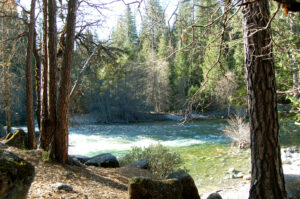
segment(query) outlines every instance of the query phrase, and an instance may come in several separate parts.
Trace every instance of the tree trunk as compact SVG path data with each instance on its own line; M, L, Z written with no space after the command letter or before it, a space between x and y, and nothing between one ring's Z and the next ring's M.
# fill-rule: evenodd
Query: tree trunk
M56 0L49 0L48 3L48 10L49 22L48 35L49 41L48 45L49 61L49 111L49 120L47 128L47 135L51 136L49 141L52 142L52 145L56 143L53 143L54 134L56 126L56 96L57 98L56 91L57 93L56 85L56 81L57 59L57 34L56 13Z
M10 96L9 91L8 74L9 68L7 64L8 64L6 58L7 57L6 52L6 47L5 42L2 42L1 49L3 68L3 84L4 94L5 112L6 118L7 134L10 133L11 133L11 113ZM2 28L2 40L5 41L6 37L6 29L4 19L3 17L1 22Z
M40 130L41 109L41 63L40 56L39 56L36 44L37 42L36 40L37 34L35 30L34 34L33 49L33 53L35 60L35 72L36 90L36 95L37 99L36 106L36 111L37 123Z
M250 198L272 199L276 198L280 199L287 198L281 160L279 138L279 126L277 109L275 77L270 27L267 27L270 18L269 7L269 2L266 0L251 2L251 0L246 0L250 3L244 6L243 11L243 27L244 37L245 59L245 64L247 75L247 82L250 114L251 148L251 154L252 176L250 194Z
M63 163L67 163L68 157L68 137L69 115L70 94L71 86L71 66L73 55L75 32L76 13L77 7L77 0L68 0L68 12L66 22L67 27L66 32L66 46L64 51L61 75L61 84L59 89L59 93L57 113L57 124L55 134L55 152L54 152L56 160Z
M40 133L40 147L45 150L48 150L48 147L50 143L50 137L47 133L47 129L49 117L48 112L48 59L47 30L48 25L47 24L48 13L47 10L47 4L48 4L47 0L43 0L43 40L42 44L43 48L42 59L43 66L42 77L42 101L41 112Z
M26 98L27 118L28 138L28 147L29 149L36 148L35 132L34 121L33 97L33 87L32 78L33 80L32 73L32 62L33 42L34 33L35 19L35 0L31 0L30 21L29 25L28 42L27 46L26 65Z

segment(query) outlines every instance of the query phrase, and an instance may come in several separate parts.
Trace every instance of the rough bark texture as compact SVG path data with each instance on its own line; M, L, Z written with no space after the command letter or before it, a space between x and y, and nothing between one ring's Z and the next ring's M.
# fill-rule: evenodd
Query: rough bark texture
M40 129L40 125L41 111L41 61L37 48L36 43L37 43L36 39L37 35L36 30L34 34L33 49L33 53L35 60L35 72L36 90L36 98L37 96L36 103L36 113L37 121L39 129Z
M32 63L33 43L34 36L35 16L35 0L31 0L30 21L29 26L28 41L27 45L26 66L26 101L27 119L28 139L28 147L29 149L36 148L35 131L34 122L34 118L33 97L33 85L32 78L33 80L32 71Z
M69 97L71 86L71 65L73 56L73 52L75 35L76 9L77 11L77 0L68 0L68 11L66 23L67 23L66 36L66 46L64 51L61 75L61 84L59 89L59 93L57 113L57 124L55 134L55 159L60 162L66 163L68 159L68 135L69 117L69 113L70 95Z
M245 55L245 65L247 73L247 80L250 115L251 147L252 181L251 181L250 198L272 199L275 198L287 198L281 162L279 138L279 128L277 108L275 78L272 47L270 28L261 29L268 26L269 18L269 4L267 0L262 0L247 4L243 8L243 23ZM256 30L263 29L260 31Z
M49 59L49 121L47 129L47 133L50 137L50 140L52 143L53 139L56 126L56 96L57 98L56 91L56 81L57 59L57 35L56 14L56 0L49 0L48 5L49 26L48 31L48 35L49 41L48 45Z
M43 50L43 56L42 60L43 64L42 79L42 101L41 112L40 133L40 147L43 149L48 150L48 147L50 143L50 137L47 133L48 117L48 88L48 59L47 30L47 26L48 28L47 21L48 16L47 7L48 2L47 0L43 0L43 44L42 42Z

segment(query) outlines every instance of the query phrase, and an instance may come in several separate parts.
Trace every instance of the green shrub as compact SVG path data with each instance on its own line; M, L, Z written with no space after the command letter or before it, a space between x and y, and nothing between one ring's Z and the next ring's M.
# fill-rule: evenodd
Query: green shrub
M152 173L161 177L165 177L176 170L180 168L179 167L183 165L183 160L180 155L179 153L171 151L172 150L160 144L156 144L158 145L150 145L149 147L145 148L136 147L132 147L131 151L120 159L120 165L123 166L138 160L143 159L147 159L149 162L149 169Z
M42 161L45 162L50 162L51 158L50 160L50 152L48 151L42 151Z

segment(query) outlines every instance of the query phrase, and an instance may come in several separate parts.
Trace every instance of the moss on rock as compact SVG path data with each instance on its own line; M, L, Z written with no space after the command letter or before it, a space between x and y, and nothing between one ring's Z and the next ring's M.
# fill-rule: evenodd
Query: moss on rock
M9 146L11 146L22 149L27 149L27 134L21 129L16 130L8 139L5 139L3 143Z
M129 199L153 199L151 198L160 199L182 199L181 195L182 191L182 186L180 182L176 179L157 180L153 180L148 178L139 177L135 177L129 180Z
M6 151L0 150L0 184L2 185L0 189L0 199L22 199L27 197L27 193L33 180L34 176L34 168L31 164L20 158L12 153Z

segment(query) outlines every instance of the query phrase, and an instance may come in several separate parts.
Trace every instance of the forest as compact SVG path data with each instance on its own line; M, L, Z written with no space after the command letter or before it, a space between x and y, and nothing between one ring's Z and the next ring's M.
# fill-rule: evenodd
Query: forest
M27 126L28 149L40 148L48 152L51 159L64 164L68 162L68 152L72 125L79 125L95 124L99 125L134 124L141 122L153 122L179 116L183 123L189 122L193 115L219 119L238 117L244 117L250 124L249 135L251 142L252 177L250 194L251 198L286 198L280 154L279 134L282 123L292 123L298 129L300 122L299 54L300 45L299 0L293 0L231 0L182 0L174 1L144 0L133 1L121 0L110 1L62 0L32 0L27 2L15 0L0 0L0 124L7 134L12 133L15 126ZM117 22L110 22L109 13L117 3L119 10ZM263 172L266 176L260 177Z

